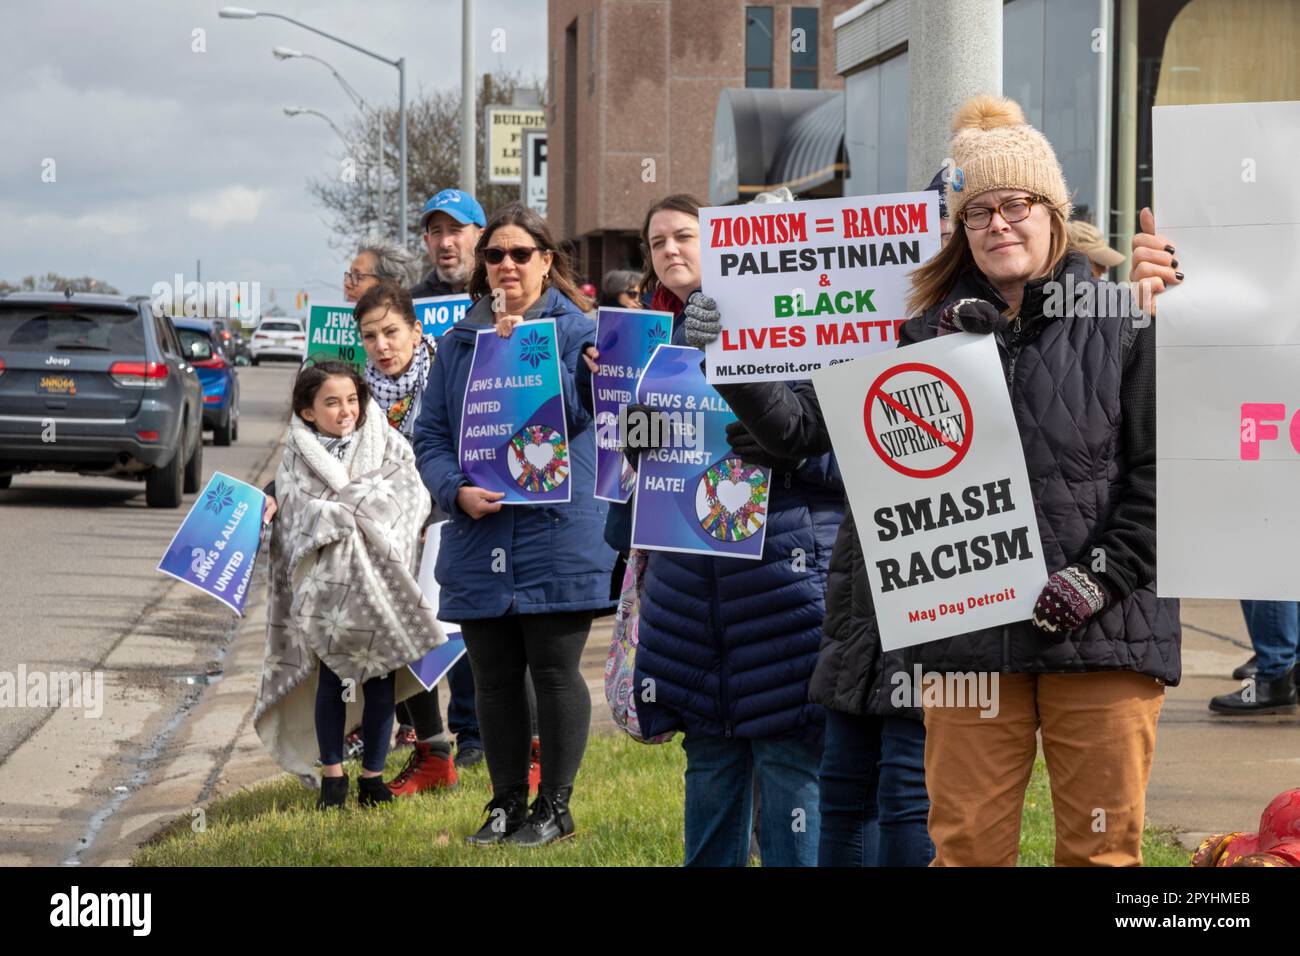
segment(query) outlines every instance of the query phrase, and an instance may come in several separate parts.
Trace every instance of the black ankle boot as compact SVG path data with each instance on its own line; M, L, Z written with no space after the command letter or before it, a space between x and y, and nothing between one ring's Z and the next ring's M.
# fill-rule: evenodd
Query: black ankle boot
M569 802L573 787L541 788L525 824L505 841L508 845L538 847L572 836L574 830L574 823L569 810Z
M349 787L349 777L345 774L340 777L322 777L320 791L316 806L318 810L333 808L340 808L345 805Z
M1295 666L1284 674L1271 680L1262 680L1257 677L1246 686L1235 692L1214 697L1209 704L1211 710L1221 713L1236 715L1282 713L1294 711L1297 703L1297 688L1295 682Z
M369 807L378 804L392 802L395 798L384 782L381 776L366 777L362 775L358 782L359 787L358 802L361 806Z
M491 846L502 842L516 832L525 822L527 814L528 785L521 786L493 797L484 808L489 818L477 832L465 838L466 844L477 846Z

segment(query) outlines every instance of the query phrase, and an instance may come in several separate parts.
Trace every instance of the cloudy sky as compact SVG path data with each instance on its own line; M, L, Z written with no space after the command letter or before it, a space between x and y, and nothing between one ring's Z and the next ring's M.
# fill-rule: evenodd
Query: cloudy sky
M314 117L285 117L282 106L315 107L344 125L352 106L324 66L304 60L278 61L269 51L279 44L328 59L369 103L397 104L397 70L280 20L219 20L219 0L44 0L34 3L0 0L5 39L0 65L0 117L4 118L4 145L0 157L0 280L50 272L103 279L126 293L149 293L155 281L194 277L195 259L201 259L204 280L261 281L264 307L271 291L292 311L294 291L305 287L316 299L341 298L341 274L347 263L328 247L329 231L305 187L306 178L336 171L342 146L327 125ZM408 95L460 85L460 0L267 0L243 0L240 5L287 15L390 57L406 57ZM477 72L500 68L545 77L546 0L477 0ZM505 28L506 53L491 52L492 30ZM195 29L205 30L206 52L193 52ZM51 159L55 182L42 182Z

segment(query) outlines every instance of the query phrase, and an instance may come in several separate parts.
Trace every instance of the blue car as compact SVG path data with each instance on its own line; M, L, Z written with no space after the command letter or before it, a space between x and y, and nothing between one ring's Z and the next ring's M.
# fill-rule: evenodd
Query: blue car
M239 406L238 379L233 355L228 354L219 333L208 320L176 317L172 320L180 339L184 357L193 365L199 377L203 395L202 428L213 430L215 446L229 446L238 436Z

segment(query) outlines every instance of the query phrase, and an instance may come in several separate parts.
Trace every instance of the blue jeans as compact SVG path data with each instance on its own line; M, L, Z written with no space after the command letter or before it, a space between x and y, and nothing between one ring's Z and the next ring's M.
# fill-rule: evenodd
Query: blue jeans
M474 748L481 749L482 745L476 712L476 695L473 674L467 653L452 667L447 677L450 694L447 723L450 731L455 737L458 750Z
M747 866L753 825L754 780L759 783L759 841L763 866L816 866L819 831L818 782L819 750L797 738L789 737L754 740L719 737L686 736L682 740L687 759L685 778L685 866Z
M1248 631L1257 660L1257 680L1271 680L1282 676L1296 663L1300 637L1300 602L1241 600Z
M924 775L925 728L923 722L902 717L859 716L827 709L826 737L821 769L819 866L845 867L882 866L927 866L935 852L927 830L929 804Z

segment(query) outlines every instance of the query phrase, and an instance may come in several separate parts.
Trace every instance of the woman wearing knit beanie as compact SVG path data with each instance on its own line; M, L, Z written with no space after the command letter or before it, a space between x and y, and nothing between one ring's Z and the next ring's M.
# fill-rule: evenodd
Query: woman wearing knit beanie
M1094 283L1086 256L1068 249L1069 192L1053 149L1011 100L977 95L955 115L947 202L955 231L937 255L913 273L912 319L900 329L900 347L955 330L994 335L1023 445L1049 578L1029 621L964 634L908 649L904 673L992 674L996 707L925 706L925 783L930 797L929 834L935 845L934 865L1014 865L1017 861L1021 811L1041 732L1056 817L1056 862L1061 865L1140 865L1145 794L1164 689L1181 678L1178 602L1156 598L1154 338L1151 324L1091 314L1087 298L1060 309L1063 289ZM818 453L830 446L819 404L777 382L718 387L759 444L792 456ZM879 638L854 517L850 512L840 528L831 562L826 634L817 669ZM1143 249L1160 239L1143 235Z
M959 707L926 707L926 778L931 799L930 834L936 845L936 865L1012 865L1016 862L1021 808L1041 732L1056 817L1056 863L1066 865L1140 865L1145 795L1165 686L1181 678L1178 602L1158 599L1155 590L1155 454L1154 329L1120 317L1100 317L1052 307L1068 275L1077 288L1093 280L1086 256L1068 250L1069 193L1052 148L1012 101L979 95L963 106L955 118L948 205L958 226L948 246L914 274L911 306L922 314L902 328L900 345L959 329L995 335L1023 444L1049 578L1029 622L966 634L916 647L910 656L928 672L998 672L997 716Z

